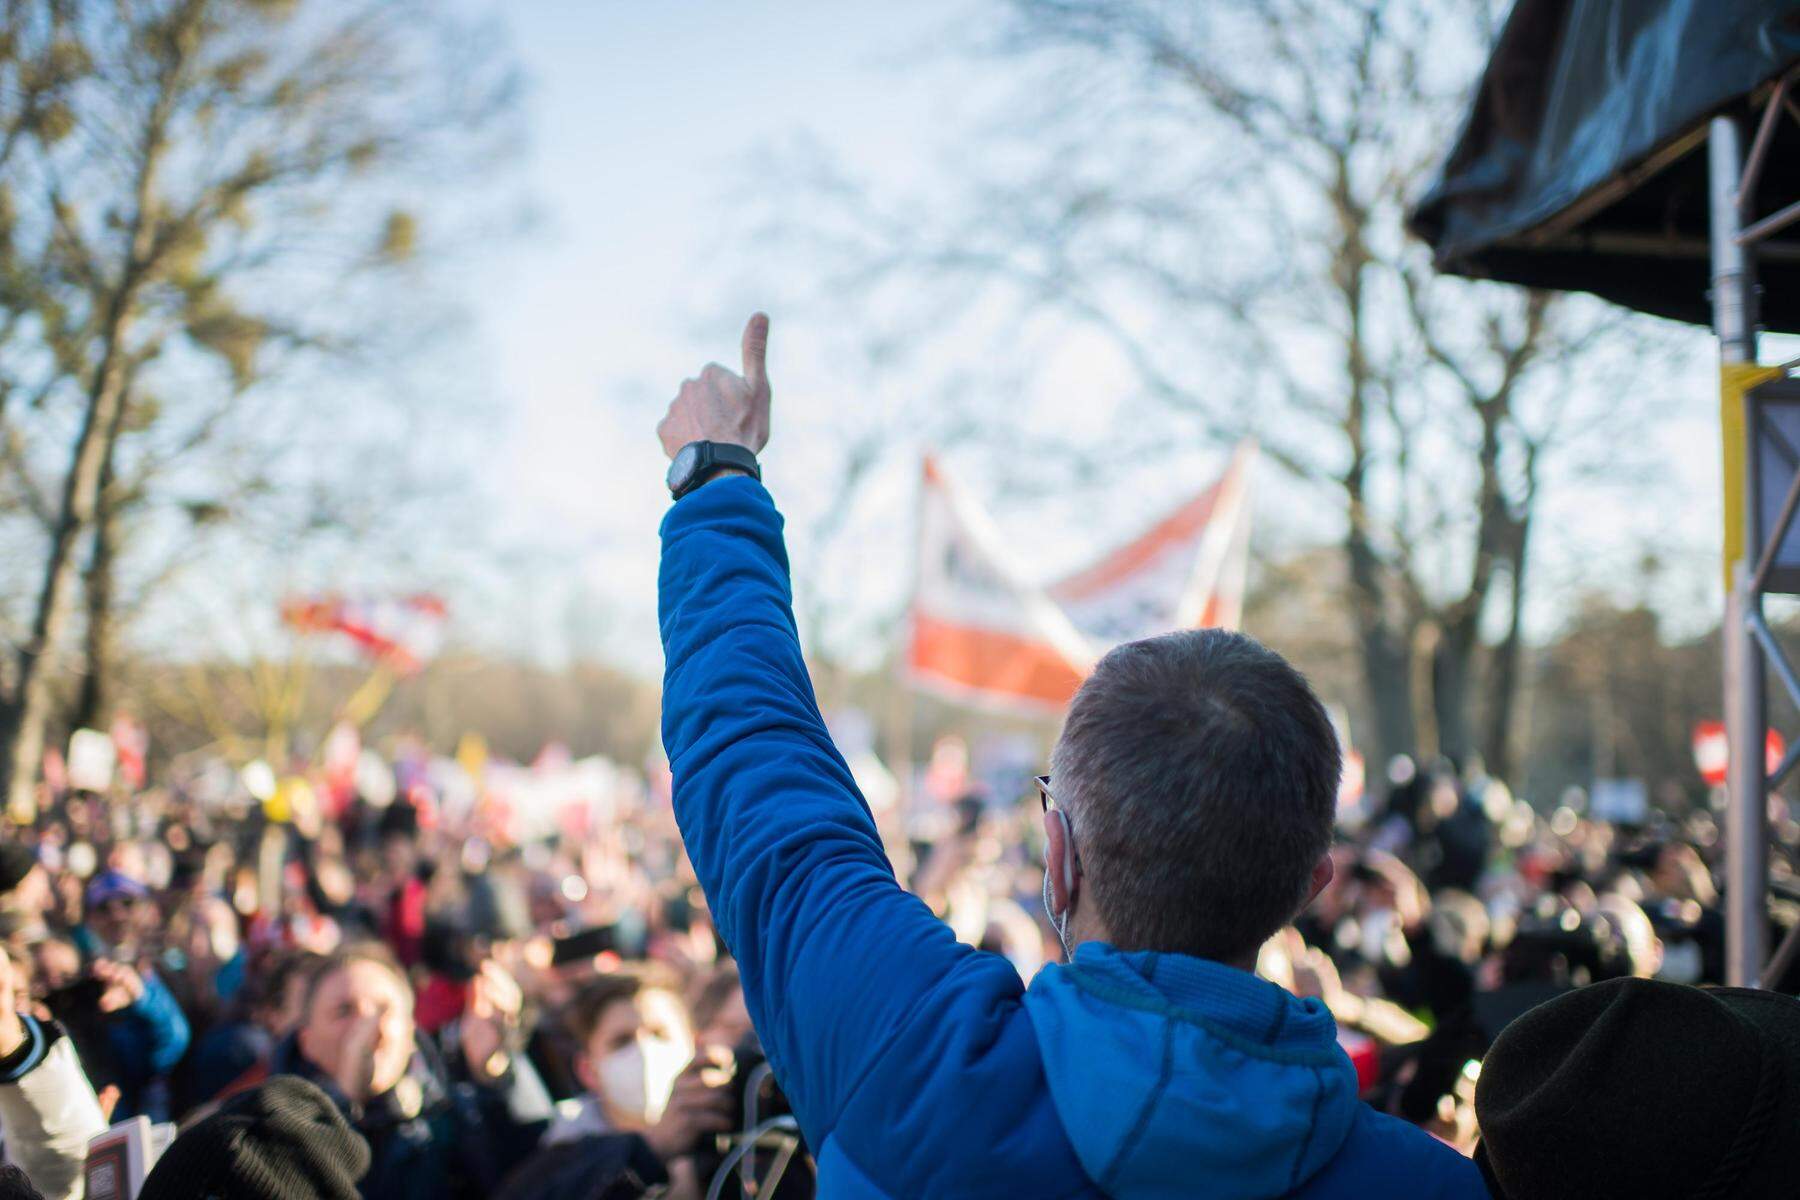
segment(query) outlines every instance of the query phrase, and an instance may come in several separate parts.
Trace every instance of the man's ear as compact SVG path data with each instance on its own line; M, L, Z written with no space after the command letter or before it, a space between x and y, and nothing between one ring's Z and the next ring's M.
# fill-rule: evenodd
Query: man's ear
M1335 864L1329 849L1313 868L1309 885L1309 890L1304 903L1301 907L1302 911L1312 903L1332 881L1335 876Z
M1053 907L1058 914L1070 914L1080 886L1070 866L1069 841L1066 823L1056 811L1046 811L1043 816L1046 839L1045 861L1049 877Z

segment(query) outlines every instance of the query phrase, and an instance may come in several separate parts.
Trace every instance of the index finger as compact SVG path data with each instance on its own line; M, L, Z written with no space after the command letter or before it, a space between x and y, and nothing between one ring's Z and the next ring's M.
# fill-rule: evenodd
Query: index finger
M761 311L750 316L742 335L742 355L743 377L754 393L767 391L766 354L771 319Z

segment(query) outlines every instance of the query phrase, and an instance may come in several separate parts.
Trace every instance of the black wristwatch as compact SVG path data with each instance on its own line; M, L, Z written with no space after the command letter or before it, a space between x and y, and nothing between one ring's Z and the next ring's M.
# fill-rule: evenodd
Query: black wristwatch
M761 476L758 460L750 450L740 445L707 441L696 441L686 445L675 455L667 474L667 483L674 499L678 500L706 482L721 470L728 469L740 470L759 480Z

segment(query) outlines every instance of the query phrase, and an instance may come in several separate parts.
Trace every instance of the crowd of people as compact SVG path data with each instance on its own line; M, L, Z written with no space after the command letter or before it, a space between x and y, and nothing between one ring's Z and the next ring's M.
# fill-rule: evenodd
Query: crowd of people
M46 777L35 818L0 835L0 1197L79 1198L94 1138L133 1119L171 1134L142 1197L586 1200L640 1196L1116 1195L1527 1197L1783 1194L1778 1151L1800 1125L1800 978L1771 979L1768 992L1693 987L1724 982L1718 829L1708 804L1614 822L1576 802L1535 806L1471 765L1397 759L1367 798L1340 795L1338 738L1304 680L1276 655L1237 634L1189 633L1127 645L1106 656L1076 699L1043 776L905 766L898 805L871 812L816 709L788 612L778 516L754 480L707 488L686 483L664 533L665 739L671 769L613 773L604 806L585 797L530 821L474 766L450 789L415 739L352 772L297 759L277 789L253 772L192 773L86 791ZM662 434L671 451L709 429L681 406L708 388L714 413L754 408L767 325L751 322L743 378L717 367L688 384ZM723 431L752 450L766 437L767 383L760 382L762 428ZM1792 879L1793 838L1784 824L1776 876Z
M703 1196L695 1166L722 1156L715 1136L736 1130L755 1043L734 970L713 931L667 807L643 780L623 791L605 828L510 840L485 804L448 821L421 773L400 760L389 767L407 785L382 808L314 773L315 789L284 780L284 799L313 798L303 809L262 803L242 788L222 804L196 801L179 786L97 793L44 791L37 821L0 841L0 991L18 996L19 1028L0 1028L0 1124L7 1151L48 1197L74 1195L90 1137L133 1116L186 1126L273 1078L306 1080L327 1095L370 1150L359 1191L366 1197L592 1197L597 1178ZM35 1120L27 1114L32 1098L49 1106Z
M731 1082L758 1051L735 968L715 931L662 790L650 776L625 789L605 827L511 844L479 808L445 825L429 787L416 780L382 809L315 779L322 811L275 820L246 792L226 804L198 803L173 786L99 794L46 792L38 821L0 843L0 1010L24 1012L17 1028L0 1027L0 1121L8 1153L49 1197L71 1195L92 1134L132 1115L189 1124L271 1077L297 1076L319 1086L371 1148L360 1192L369 1198L491 1195L579 1200L609 1187L670 1183L698 1195L745 1119ZM1470 1153L1475 1147L1474 1082L1489 1045L1514 1018L1547 999L1590 983L1628 977L1722 984L1724 929L1717 885L1718 835L1708 807L1631 828L1563 808L1544 813L1478 773L1400 759L1371 815L1340 822L1334 879L1293 925L1263 946L1258 973L1331 1009L1366 1099ZM1044 852L1030 786L946 792L921 763L892 849L910 887L963 940L1005 956L1026 981L1062 952L1039 903ZM28 1073L95 1100L52 1107L78 1124L59 1132L18 1093ZM403 761L389 766L401 779L424 775Z

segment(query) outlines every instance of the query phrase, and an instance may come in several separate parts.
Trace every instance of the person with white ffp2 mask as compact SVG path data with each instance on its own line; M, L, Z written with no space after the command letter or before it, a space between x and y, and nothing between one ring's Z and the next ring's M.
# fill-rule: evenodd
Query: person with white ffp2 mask
M672 987L636 974L613 974L592 981L571 1004L570 1020L582 1050L575 1063L575 1075L588 1092L580 1098L561 1103L543 1144L552 1145L604 1133L638 1133L676 1177L678 1161L692 1154L703 1135L730 1130L732 1106L728 1089L716 1085L704 1067L713 1060L704 1054L698 1057L687 1009Z

